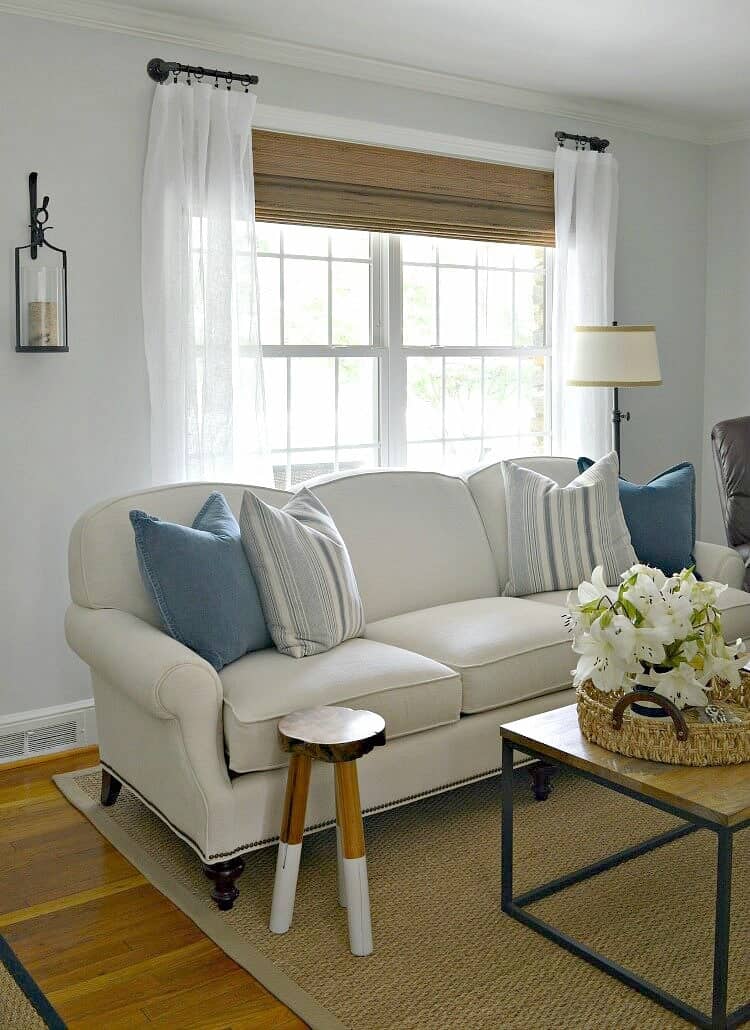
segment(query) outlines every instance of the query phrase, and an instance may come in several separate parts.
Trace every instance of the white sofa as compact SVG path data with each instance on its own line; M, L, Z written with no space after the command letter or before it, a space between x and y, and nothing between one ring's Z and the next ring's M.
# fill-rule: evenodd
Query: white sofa
M331 702L372 709L386 719L388 743L360 762L362 803L366 813L393 806L494 773L499 769L499 724L573 702L571 644L561 618L564 593L522 599L501 597L508 574L503 480L499 464L490 464L460 477L417 471L377 470L326 477L309 484L331 512L349 548L367 616L366 637L347 642L325 654L297 660L271 649L246 655L217 674L207 662L164 633L140 579L128 511L139 507L161 518L189 525L211 489L220 489L237 515L244 487L234 484L192 483L153 489L104 502L83 515L72 530L69 558L72 603L65 618L68 643L91 668L102 764L110 775L107 801L114 800L118 781L126 784L198 853L203 862L230 879L242 868L236 857L277 840L287 760L277 744L277 719L292 710ZM736 551L698 542L696 553L699 574L731 584L722 597L727 637L750 636L750 595L740 591L745 567ZM307 813L308 830L331 824L335 816L330 767L315 762ZM518 459L565 485L576 475L575 463L568 458ZM271 504L282 505L290 495L261 487L256 492Z

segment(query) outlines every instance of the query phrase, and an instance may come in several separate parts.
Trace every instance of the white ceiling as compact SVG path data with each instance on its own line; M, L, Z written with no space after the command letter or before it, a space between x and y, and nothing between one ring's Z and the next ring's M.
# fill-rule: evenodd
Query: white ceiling
M320 68L322 57L328 70L352 74L353 58L362 59L357 75L386 81L386 62L414 74L416 69L465 80L457 95L469 95L468 88L510 87L549 94L547 108L554 108L553 97L575 110L575 102L615 104L691 126L699 136L727 136L750 116L750 63L746 51L750 32L750 1L742 0L444 0L227 0L87 0L86 8L103 13L126 9L129 17L143 21L161 14L175 27L182 22L198 40L202 24L207 44L218 30L236 32L239 53L261 57L264 36L270 61L281 43L298 44L284 51L288 63ZM27 0L26 11L45 8L44 0ZM528 105L544 110L543 97ZM447 79L439 92L451 92Z

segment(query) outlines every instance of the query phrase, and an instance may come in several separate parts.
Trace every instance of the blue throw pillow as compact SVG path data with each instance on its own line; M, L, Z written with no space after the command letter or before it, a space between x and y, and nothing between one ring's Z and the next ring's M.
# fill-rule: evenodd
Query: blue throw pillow
M238 524L222 494L214 491L195 517L192 528L164 521L137 510L130 512L141 575L170 635L207 660L217 671L249 652L271 646L254 579L243 550Z
M661 569L665 574L670 575L695 565L694 550L696 536L695 471L691 463L683 462L667 470L644 485L632 483L620 477L619 482L619 496L632 544L640 562ZM581 472L593 464L593 460L583 457L578 459L578 467Z

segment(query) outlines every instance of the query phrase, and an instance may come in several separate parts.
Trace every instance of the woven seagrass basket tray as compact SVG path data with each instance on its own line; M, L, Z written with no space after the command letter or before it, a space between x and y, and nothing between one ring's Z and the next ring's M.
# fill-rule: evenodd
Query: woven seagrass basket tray
M695 766L713 766L737 764L750 760L750 674L742 671L740 687L732 689L725 683L714 683L710 691L711 702L741 721L712 723L701 721L702 710L697 708L675 709L668 701L663 707L670 717L654 718L636 715L628 706L635 700L656 700L651 694L601 693L589 680L577 688L577 706L580 729L587 739L607 749L627 756L672 764Z

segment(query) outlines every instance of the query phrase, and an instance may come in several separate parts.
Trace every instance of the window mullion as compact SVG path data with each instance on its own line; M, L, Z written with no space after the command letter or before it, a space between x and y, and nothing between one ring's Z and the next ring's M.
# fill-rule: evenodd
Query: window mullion
M388 444L387 465L404 465L407 461L406 431L407 377L406 355L403 345L403 279L400 238L395 233L383 238L386 252L387 284L387 332L389 381L387 385L388 393Z

